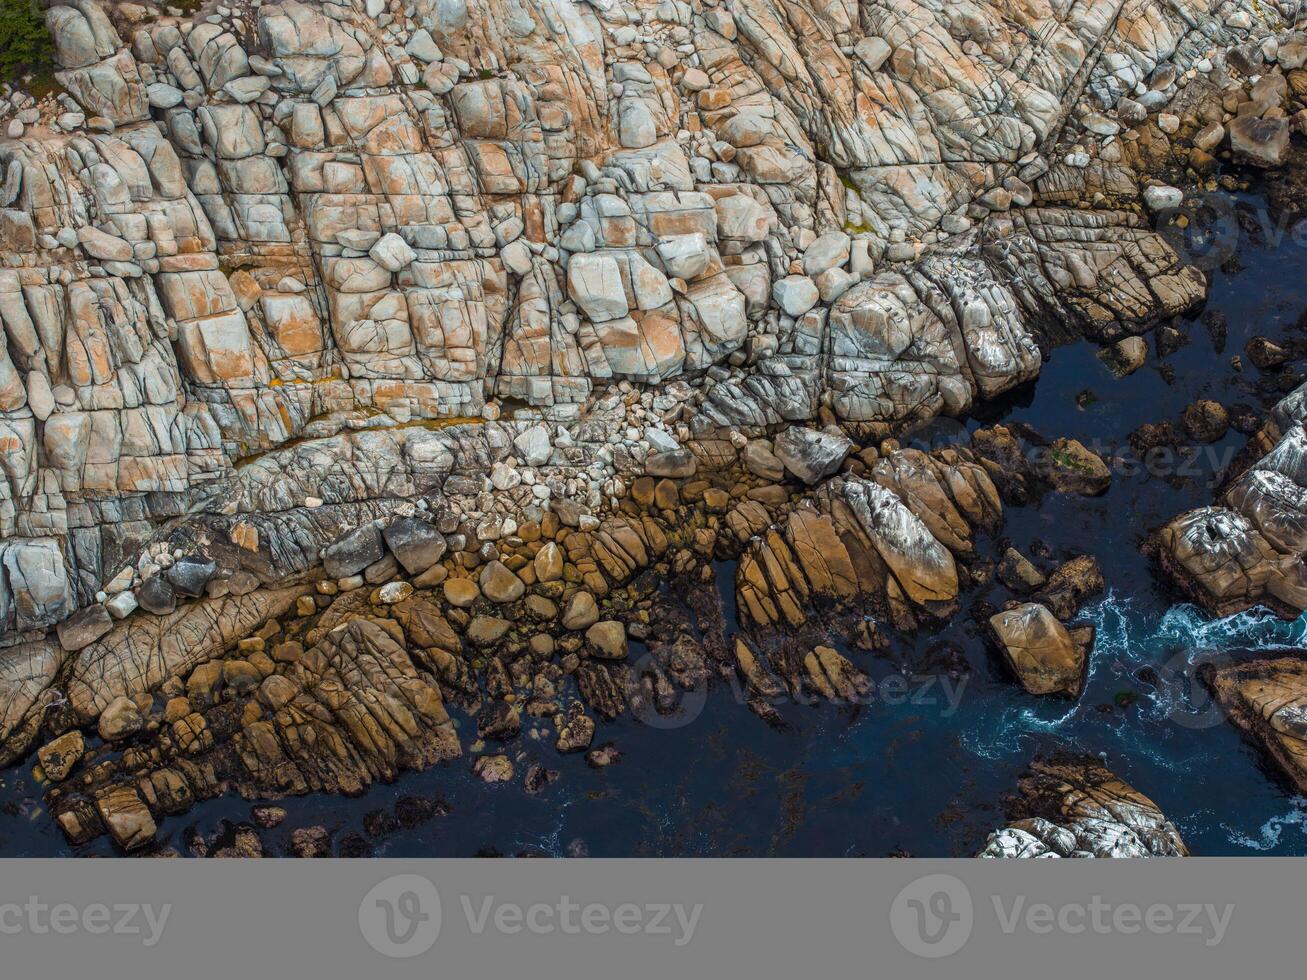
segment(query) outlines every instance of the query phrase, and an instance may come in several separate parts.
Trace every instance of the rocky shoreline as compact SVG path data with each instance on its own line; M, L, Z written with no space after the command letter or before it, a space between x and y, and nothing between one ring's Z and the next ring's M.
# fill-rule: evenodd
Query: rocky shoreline
M1167 820L1155 803L1090 758L1062 757L1036 761L1019 783L1018 792L1010 806L1012 822L991 834L978 858L1135 858L1188 856L1189 852L1176 827Z
M974 542L1042 492L1102 494L1112 474L1085 445L996 426L931 453L900 446L902 432L937 415L959 415L1035 377L1051 344L1088 337L1124 372L1141 363L1146 331L1202 304L1206 281L1170 244L1221 165L1281 167L1307 115L1307 43L1271 5L1096 1L1019 27L994 3L974 7L975 23L901 2L820 10L805 3L608 3L497 14L498 5L253 3L196 10L81 0L49 9L62 91L39 100L10 91L1 231L0 309L9 343L0 365L2 615L0 762L37 755L50 811L74 845L108 832L127 851L149 846L158 819L230 790L257 799L320 791L350 794L468 753L483 780L517 780L508 746L529 719L565 753L591 750L597 726L625 712L668 710L718 677L742 685L755 712L775 722L778 697L856 701L865 676L832 642L862 651L950 615L968 585L998 576L1013 598L986 618L996 651L1031 695L1078 697L1094 633L1072 620L1104 583L1091 555L1040 569L1023 554L981 555ZM1215 613L1269 601L1296 613L1307 604L1298 534L1303 397L1295 392L1256 438L1270 451L1226 491L1222 507L1179 518L1157 536L1158 566ZM732 560L742 633L728 637L720 605L700 587ZM476 739L460 731L449 709L475 717ZM1185 424L1216 424L1199 404Z

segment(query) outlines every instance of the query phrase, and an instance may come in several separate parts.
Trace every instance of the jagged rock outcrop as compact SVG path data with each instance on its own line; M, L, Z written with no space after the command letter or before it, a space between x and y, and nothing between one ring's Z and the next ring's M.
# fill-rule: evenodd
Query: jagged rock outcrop
M803 624L813 599L837 604L857 599L878 609L884 619L911 629L921 616L945 616L955 609L960 587L956 557L971 553L975 529L995 530L1003 516L998 494L985 472L965 450L945 450L929 455L916 450L901 450L878 462L865 480L851 477L829 481L777 525L757 529L737 568L736 587L741 619L756 627Z
M1298 792L1307 791L1307 662L1296 656L1227 665L1203 665L1198 675L1209 687L1232 722L1271 757Z
M371 621L439 588L462 641L490 651L505 643L573 676L588 708L610 718L632 699L620 658L591 657L602 644L520 636L520 626L588 592L597 605L645 569L697 574L712 555L744 549L738 594L751 625L800 624L810 601L864 600L901 629L954 608L975 534L1000 520L995 484L970 453L895 453L854 467L847 441L971 407L1037 375L1043 345L1077 335L1112 342L1198 303L1206 285L1143 216L1140 172L1186 148L1209 106L1256 67L1224 50L1282 28L1273 4L1109 0L1019 11L989 0L958 10L881 0L857 8L767 0L519 5L292 0L182 14L145 5L56 0L47 12L63 90L40 100L15 91L0 111L17 113L0 144L0 447L0 757L24 753L53 724L89 727L117 697L136 703L152 737L150 700L293 617L310 633L368 597ZM76 839L106 827L129 847L150 837L149 819L223 784L254 789L356 788L447 751L407 635L390 646L357 636L358 655L383 667L392 750L344 716L312 716L333 747L317 772L295 742L301 721L255 720L253 707L216 718L213 774L144 778L172 767L176 745L161 743L66 786L61 822ZM788 685L856 695L857 671L820 641L775 666ZM343 683L312 670L316 703L382 698L369 671L340 667ZM683 648L643 682L656 701L697 673ZM442 694L477 701L466 662L440 659ZM1289 91L1262 85L1247 115L1279 120ZM1132 92L1145 110L1128 132L1112 119ZM792 507L785 469L811 484L835 475ZM490 689L527 683L492 661ZM1163 117L1170 102L1186 107L1183 132ZM487 730L511 729L509 713L496 708ZM333 658L316 631L305 649Z
M1019 797L1010 804L1012 822L990 835L978 858L1004 858L1172 857L1188 855L1188 850L1175 826L1167 819L1156 804L1092 759L1059 758L1049 761L1036 761L1019 781Z
M1086 675L1089 648L1092 644L1092 631L1088 642L1080 642L1044 605L1032 602L1019 605L994 615L989 619L989 626L1009 665L1027 691L1037 695L1059 693L1078 698Z
M145 845L153 838L156 817L184 811L195 802L234 789L249 797L268 797L317 791L360 794L375 780L393 780L402 769L419 769L460 754L459 740L444 705L431 660L404 652L409 640L396 620L355 620L339 623L310 648L290 639L264 650L245 644L246 659L208 661L189 671L175 670L163 715L142 734L128 733L89 753L82 761L81 775L47 794L52 814L74 845L108 831L126 851Z
M1229 485L1218 504L1185 513L1161 529L1154 544L1162 568L1195 600L1216 614L1227 615L1261 603L1295 616L1307 608L1307 454L1307 384L1280 400L1251 445L1270 448Z
M1192 24L1172 8L1099 0L1078 14L1032 13L1033 48L997 6L980 5L966 24L924 6L871 5L858 19L834 8L665 4L638 16L630 4L518 11L506 19L467 4L383 8L285 1L244 13L133 21L134 14L81 0L49 10L65 96L0 150L7 178L0 282L9 350L0 371L1 408L11 441L0 531L10 543L5 578L27 607L7 620L15 631L41 631L92 600L177 515L196 512L287 513L322 494L293 492L278 479L308 453L316 465L343 468L356 500L415 495L434 488L370 486L358 428L480 416L504 399L526 403L525 419L594 420L592 394L617 379L650 384L683 375L699 382L682 416L693 430L810 420L827 403L840 420L888 422L962 410L1038 373L1037 324L1069 316L1099 334L1178 311L1201 296L1201 280L1131 213L1036 206L1048 148L1084 90L1123 88L1169 58L1197 62ZM808 300L777 302L773 284L789 276ZM456 439L451 467L476 465ZM608 478L640 460L604 460Z

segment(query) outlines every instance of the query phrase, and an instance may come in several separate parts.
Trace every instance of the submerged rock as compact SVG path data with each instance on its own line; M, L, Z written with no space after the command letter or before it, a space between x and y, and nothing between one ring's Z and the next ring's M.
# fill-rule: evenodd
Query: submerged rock
M1276 167L1284 162L1289 146L1290 131L1287 118L1260 118L1254 115L1241 115L1229 122L1228 131L1232 153L1237 161L1259 167Z
M1026 593L1043 586L1048 579L1028 559L1014 548L1008 548L1002 557L997 572L1001 581L1010 588L1019 593Z
M1102 459L1075 439L1059 438L1047 447L1041 456L1038 468L1039 475L1056 491L1093 496L1101 495L1110 488L1112 474Z
M58 783L67 778L73 768L82 757L85 751L85 741L80 731L72 731L63 735L40 748L37 753L43 773L53 782Z

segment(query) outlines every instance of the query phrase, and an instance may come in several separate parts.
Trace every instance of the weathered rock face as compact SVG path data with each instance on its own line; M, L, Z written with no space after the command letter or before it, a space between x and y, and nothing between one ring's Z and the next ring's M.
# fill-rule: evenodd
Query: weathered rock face
M955 609L960 586L956 558L970 554L975 528L994 529L1001 521L1001 504L992 482L964 450L944 450L932 455L905 449L877 463L868 479L847 478L829 482L778 525L760 529L738 565L736 585L742 620L764 627L773 624L799 625L806 620L808 604L816 598L835 603L856 599L873 602L894 624L911 628L920 616L945 615Z
M481 416L488 400L519 399L538 417L576 420L597 387L618 379L650 383L721 368L684 415L706 426L809 420L826 401L841 420L890 421L959 410L1033 376L1040 366L1033 321L1066 314L1099 332L1174 311L1199 298L1202 283L1129 214L1034 207L1045 151L1085 86L1116 87L1167 60L1195 61L1186 20L1168 8L1140 12L1148 31L1118 20L1109 0L1072 19L1040 10L1025 27L1043 40L1032 53L997 4L980 4L964 28L929 8L874 3L861 18L802 4L803 29L767 2L638 12L630 3L540 11L422 5L373 16L361 4L269 3L248 14L197 23L164 15L146 24L89 0L50 9L66 104L0 147L6 173L0 301L10 342L0 369L0 409L11 446L1 516L12 630L44 629L91 599L168 517L235 506L239 513L429 492L478 455L426 429L409 460L430 470L424 486L372 485L358 463L375 450L346 427ZM306 458L349 475L300 494L294 475ZM795 264L806 308L774 299Z
M90 727L116 697L139 703L221 661L275 620L315 615L324 573L345 596L377 590L378 614L441 587L469 644L502 644L532 598L565 609L582 587L599 599L663 553L684 485L655 483L743 465L751 473L819 481L849 463L840 426L888 435L899 425L966 409L1037 375L1042 342L1080 334L1114 342L1200 300L1205 283L1140 216L1138 170L1170 146L1157 113L1181 87L1156 86L1135 141L1103 142L1071 110L1113 106L1161 69L1185 73L1203 91L1230 77L1218 45L1268 32L1260 11L1237 29L1206 17L1207 4L1121 6L1118 0L1024 10L988 0L956 12L887 0L848 9L768 0L568 5L272 2L192 20L142 5L56 0L47 13L65 93L21 103L18 135L0 141L0 447L0 759L27 749L65 693L73 724ZM892 454L863 473L819 487L801 509L714 486L713 524L689 527L669 568L690 568L729 535L742 548L740 596L752 623L794 622L810 596L867 597L902 628L953 607L974 531L998 521L998 494L979 462L963 453ZM219 784L352 787L438 753L424 741L439 726L396 721L408 741L382 763L331 750L331 774L306 774L289 723L273 751L265 729L225 721L218 747L253 727L253 748L212 777L183 774L193 796ZM131 847L150 831L141 810L120 787L60 812L74 837L105 825ZM815 643L783 672L787 681L838 693L857 690L853 674ZM611 715L627 702L620 667L588 659L573 671L590 707ZM549 520L556 553L497 568L481 552ZM226 689L245 697L271 676L257 665L235 668ZM649 479L644 515L611 519L630 487ZM358 640L391 676L408 676L397 652ZM168 793L141 788L146 813L166 812ZM1260 121L1276 119L1283 91L1256 101ZM282 701L286 684L273 681L264 701Z
M1200 669L1200 678L1208 685L1231 720L1268 753L1299 792L1307 792L1307 661L1295 656L1220 667L1206 665Z
M1076 697L1082 688L1087 664L1087 651L1044 605L1036 603L1027 603L994 615L989 624L1008 662L1026 690L1033 694L1061 693Z
M1307 608L1307 461L1307 384L1282 399L1253 443L1270 449L1230 485L1217 505L1192 511L1175 519L1158 533L1155 544L1161 565L1193 599L1217 614L1229 614L1261 603L1295 615Z
M106 750L93 750L83 762L83 776L48 794L51 811L72 842L85 841L107 830L127 850L147 843L154 834L154 818L186 810L194 802L234 789L248 796L277 796L314 790L359 794L375 780L392 780L402 769L419 769L460 754L460 746L435 677L434 649L411 657L404 650L411 640L394 619L344 621L307 648L296 640L273 651L275 660L257 651L247 660L210 661L190 672L177 671L174 691L160 725L135 737L118 762L109 761Z
M1091 759L1058 759L1035 762L1019 784L1019 797L1012 805L1013 822L991 834L984 849L976 856L984 858L1149 857L1188 856L1188 851L1179 833L1154 802Z

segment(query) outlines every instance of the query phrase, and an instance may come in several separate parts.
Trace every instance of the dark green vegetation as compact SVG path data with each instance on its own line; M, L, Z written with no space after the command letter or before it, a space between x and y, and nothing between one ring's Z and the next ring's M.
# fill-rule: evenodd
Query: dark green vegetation
M37 0L0 0L0 81L15 82L24 74L45 74L53 67L53 46L50 34L45 25L43 11Z

